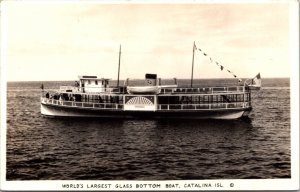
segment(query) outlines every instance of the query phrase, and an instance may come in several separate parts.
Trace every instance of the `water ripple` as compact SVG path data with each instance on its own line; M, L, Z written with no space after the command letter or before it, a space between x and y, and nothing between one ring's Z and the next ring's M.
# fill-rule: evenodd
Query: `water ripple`
M133 180L198 179L238 179L291 178L290 149L290 89L270 88L262 89L253 99L253 110L248 119L229 121L197 120L192 121L182 120L110 120L90 118L86 119L44 118L40 114L39 98L40 94L39 90L29 86L25 86L28 90L16 85L11 90L8 86L7 113L7 180L14 180L77 179L100 180Z

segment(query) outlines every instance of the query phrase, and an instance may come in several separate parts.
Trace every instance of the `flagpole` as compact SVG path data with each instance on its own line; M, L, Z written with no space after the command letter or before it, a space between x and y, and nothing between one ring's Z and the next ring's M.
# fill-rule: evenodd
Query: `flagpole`
M195 42L194 40L193 49L193 53L192 62L192 66L191 79L191 87L193 87L193 74L194 62L194 58L195 46Z
M119 89L119 81L120 69L120 65L121 51L121 45L120 43L119 54L119 58L118 69L118 73L117 86Z

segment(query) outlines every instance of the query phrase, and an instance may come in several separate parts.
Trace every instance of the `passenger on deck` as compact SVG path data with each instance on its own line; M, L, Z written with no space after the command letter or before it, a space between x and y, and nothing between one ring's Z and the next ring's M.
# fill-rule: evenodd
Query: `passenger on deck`
M64 98L62 94L60 94L59 97L59 101L64 101Z
M99 96L99 103L103 103L103 98L102 100L101 96Z
M79 86L80 88L80 85L78 81L77 82L76 80L74 85L77 89L78 92L80 90Z
M58 100L58 95L56 94L54 94L53 99Z
M46 95L45 95L48 100L49 98L49 92L47 92Z
M72 101L73 99L73 95L72 94L68 94L68 101Z

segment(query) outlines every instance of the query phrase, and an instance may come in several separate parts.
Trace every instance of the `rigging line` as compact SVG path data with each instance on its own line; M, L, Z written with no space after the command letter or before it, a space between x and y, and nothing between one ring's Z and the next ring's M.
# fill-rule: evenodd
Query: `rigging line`
M218 62L214 62L219 66L220 66L221 71L223 71L223 69L226 69L227 73L228 72L236 78L238 77L231 71L226 68L222 65L221 66ZM198 46L195 46L195 50L198 50L203 53L203 55L207 57L209 55L207 53L203 52L204 51L199 48L196 47ZM211 63L213 63L213 59L210 57L209 56ZM240 82L240 79L239 80Z

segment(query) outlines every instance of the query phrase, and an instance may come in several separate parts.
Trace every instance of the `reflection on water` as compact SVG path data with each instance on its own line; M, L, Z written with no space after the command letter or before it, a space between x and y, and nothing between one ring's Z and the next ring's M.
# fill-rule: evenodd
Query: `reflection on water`
M251 125L251 120L221 121L204 120L192 121L160 120L119 120L109 121L87 118L81 118L76 120L68 119L46 119L51 127L51 136L49 133L47 141L43 141L44 146L51 146L52 155L56 154L59 159L55 159L57 166L67 166L70 171L69 177L76 179L193 179L214 178L221 178L228 175L228 171L235 167L243 166L246 160L240 158L244 153L247 158L247 152L257 150L251 147L248 142L255 137L256 132ZM235 169L235 174L229 177L236 178L242 176L243 171ZM64 159L71 159L63 164L60 161ZM62 179L68 179L65 175ZM61 175L62 176L65 169L63 169Z

